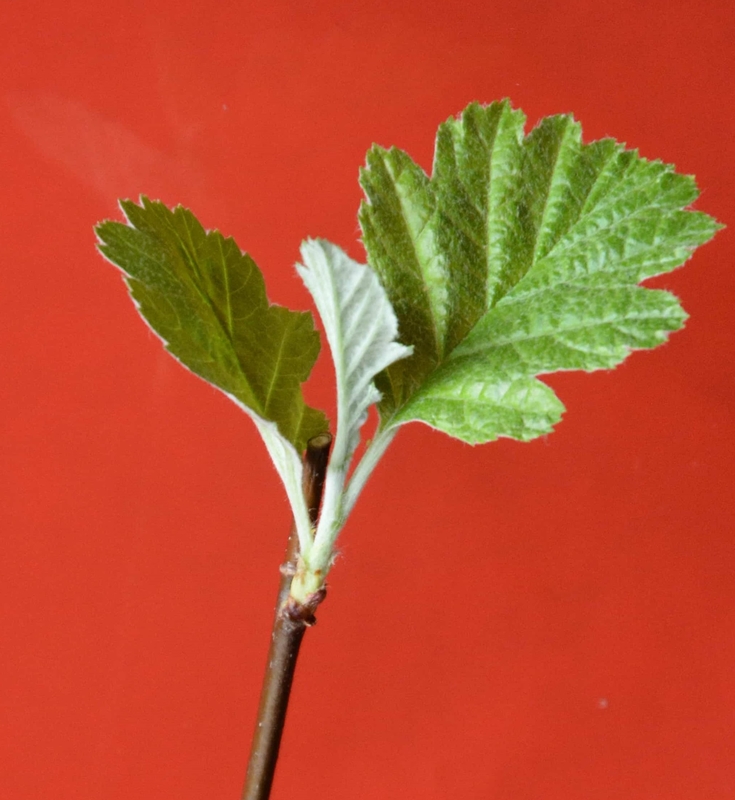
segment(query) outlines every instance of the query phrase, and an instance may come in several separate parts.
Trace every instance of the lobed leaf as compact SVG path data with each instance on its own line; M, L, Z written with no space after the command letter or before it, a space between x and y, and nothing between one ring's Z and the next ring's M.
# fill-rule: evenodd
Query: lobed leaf
M611 368L624 359L632 349L655 347L687 317L672 294L637 287L638 282L684 264L696 247L709 240L720 226L706 214L685 210L698 196L693 179L658 161L647 161L609 138L583 145L580 126L570 115L547 117L525 137L523 114L504 100L485 107L474 104L439 128L431 179L403 151L372 147L360 179L366 194L359 215L369 263L377 270L397 313L402 342L414 346L414 357L388 367L376 380L384 395L379 408L383 429L417 419L474 444L503 436L526 440L550 431L564 410L559 400L535 376L559 370Z

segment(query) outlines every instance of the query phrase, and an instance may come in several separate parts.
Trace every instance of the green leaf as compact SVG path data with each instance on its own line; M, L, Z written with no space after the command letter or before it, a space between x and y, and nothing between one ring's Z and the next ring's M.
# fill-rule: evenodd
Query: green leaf
M414 356L387 368L376 380L384 398L379 406L383 430L415 419L474 444L505 436L526 440L549 432L564 411L560 400L535 376L559 370L612 368L634 349L655 347L687 318L674 296L636 286L640 281L683 265L697 246L709 240L720 226L704 213L685 210L699 195L693 179L658 161L647 161L609 138L583 145L580 127L569 114L544 118L528 136L524 136L524 115L502 100L485 107L472 103L458 119L450 119L439 128L431 179L404 152L372 147L360 179L367 196L359 215L369 262L379 274L398 317L401 342L414 346Z
M143 197L140 206L130 201L120 202L128 224L106 221L96 227L102 254L125 273L127 285L142 316L163 340L168 351L193 372L222 390L263 421L275 423L280 434L300 452L308 439L329 429L324 413L305 405L300 384L308 378L320 349L319 336L309 312L296 312L268 303L262 274L250 256L241 252L234 240L214 231L206 232L191 212L179 206L172 211L162 204Z
M411 349L396 342L397 321L390 303L374 272L367 266L351 259L337 246L325 240L306 240L301 247L303 265L297 265L297 270L314 300L322 320L333 358L337 388L338 412L337 436L332 451L332 460L348 461L359 441L359 430L365 420L369 407L382 398L373 383L374 376L393 363L411 354Z
M308 378L321 346L309 312L296 312L268 303L262 275L251 257L241 252L234 240L214 231L206 232L191 212L179 206L172 211L161 203L142 198L140 206L130 201L120 201L128 224L106 221L96 227L101 254L123 271L131 295L145 321L163 339L166 349L185 366L232 398L255 422L284 485L294 514L301 550L307 551L314 539L302 489L302 453L309 439L329 429L325 414L305 405L300 384Z

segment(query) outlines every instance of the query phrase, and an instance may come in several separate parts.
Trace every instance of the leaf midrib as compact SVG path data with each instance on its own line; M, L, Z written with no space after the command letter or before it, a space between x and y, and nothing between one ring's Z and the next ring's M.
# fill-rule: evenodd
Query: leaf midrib
M215 304L202 285L203 279L193 254L196 249L188 223L184 218L184 227L188 236L191 253L187 247L187 243L181 236L174 226L169 226L179 245L179 252L185 262L191 269L192 278L191 283L200 297L209 308L216 323L228 344L237 364L240 377L247 387L250 395L255 401L259 407L252 409L261 414L265 419L269 419L269 404L276 378L280 373L278 366L274 369L264 403L259 402L258 395L246 372L239 352L234 340L234 330L228 330ZM221 234L215 234L218 241L218 246L223 273L227 278L226 282L229 287L228 265L222 250ZM285 339L282 335L279 347L279 363ZM229 294L229 288L226 289L227 306L231 309ZM205 239L212 235L205 231ZM269 305L266 297L266 313ZM240 258L245 258L244 254L240 253Z
M546 188L546 194L544 198L543 205L538 225L537 224L534 240L534 245L528 268L522 277L513 285L515 286L536 265L539 244L550 207L550 199L559 177L558 174L560 167L562 154L570 137L570 131L573 137L574 130L574 126L569 119L566 119L566 124L563 135L560 139L554 158L554 162ZM524 144L529 140L525 139Z
M555 325L552 332L547 332L494 339L486 346L479 346L470 350L463 351L455 357L454 361L478 354L489 352L497 348L533 340L547 338L555 338L555 333L566 333L599 327L605 325L614 325L621 321L617 316L611 319L601 318L585 323L566 325ZM671 317L671 309L667 308L658 313L626 314L625 322L650 319L667 319Z
M432 330L434 341L435 355L440 358L443 351L443 344L440 340L439 329L436 318L435 308L429 288L426 271L419 255L418 241L429 224L435 217L437 212L436 203L436 196L430 179L424 170L419 165L415 165L417 169L426 180L425 186L432 199L432 210L421 226L420 230L415 237L409 222L404 207L403 197L396 191L401 219L412 243L421 277L421 288L426 300L432 324ZM398 176L391 175L391 179L396 187L398 187ZM405 170L401 164L401 173Z

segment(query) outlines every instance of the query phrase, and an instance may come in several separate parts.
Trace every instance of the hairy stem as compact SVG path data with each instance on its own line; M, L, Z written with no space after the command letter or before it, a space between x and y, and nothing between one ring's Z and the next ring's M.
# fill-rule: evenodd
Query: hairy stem
M266 671L264 679L242 800L269 800L299 648L306 628L315 623L314 611L325 595L325 589L298 604L290 596L290 588L298 557L299 543L295 522L290 531L285 561L282 568ZM304 458L303 489L312 526L317 520L332 439L328 433L310 439Z
M349 515L359 495L372 472L399 430L397 426L383 431L377 432L355 469L345 489L344 484L348 465L334 463L334 454L331 458L327 474L319 527L307 556L303 558L290 589L291 598L303 602L312 594L317 592L324 583L333 558L335 542L345 520Z

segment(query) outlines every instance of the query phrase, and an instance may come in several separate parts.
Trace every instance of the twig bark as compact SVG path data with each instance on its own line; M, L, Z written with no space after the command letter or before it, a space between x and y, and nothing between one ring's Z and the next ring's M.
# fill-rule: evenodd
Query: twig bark
M257 720L253 738L242 800L269 800L298 653L306 628L315 623L314 611L325 595L325 589L311 597L307 603L299 604L288 596L293 575L296 569L299 549L295 524L292 524L278 593L267 666L262 688ZM303 488L312 524L317 520L332 437L328 433L310 439L304 458Z

